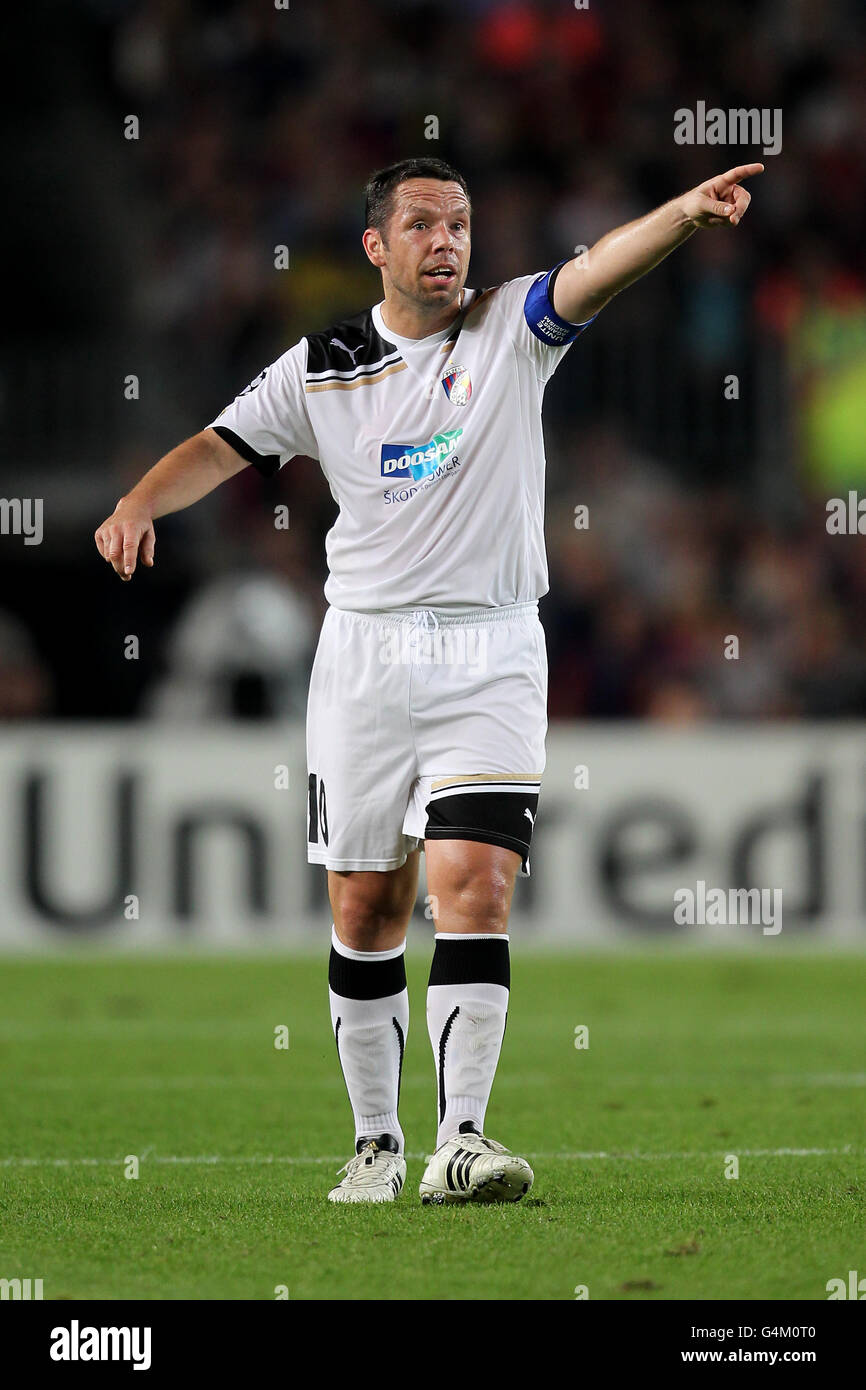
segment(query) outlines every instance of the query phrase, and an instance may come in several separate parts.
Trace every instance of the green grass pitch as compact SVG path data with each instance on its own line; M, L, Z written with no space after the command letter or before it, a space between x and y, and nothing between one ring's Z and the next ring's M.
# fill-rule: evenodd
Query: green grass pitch
M866 959L763 952L759 955L530 955L514 950L511 1010L500 1069L488 1115L488 1132L532 1160L537 1182L526 1200L510 1207L421 1208L416 1189L434 1133L435 1082L423 1011L429 950L421 938L411 945L408 959L413 1016L405 1061L401 1112L410 1157L406 1189L393 1207L331 1207L324 1198L351 1146L348 1107L329 1026L324 958L104 958L4 961L0 979L0 1277L43 1278L44 1298L273 1299L279 1285L294 1299L573 1299L579 1285L595 1300L826 1299L826 1281L866 1267L866 1134L864 1128ZM289 1028L289 1049L273 1046L280 1025ZM139 1178L125 1177L127 1155L139 1159ZM588 1027L588 1048L575 1048L575 1028Z

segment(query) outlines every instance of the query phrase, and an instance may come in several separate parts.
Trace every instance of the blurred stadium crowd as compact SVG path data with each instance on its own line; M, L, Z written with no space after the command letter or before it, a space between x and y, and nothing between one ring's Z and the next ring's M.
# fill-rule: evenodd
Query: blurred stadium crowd
M50 305L39 326L19 324L14 362L4 355L3 431L7 455L44 488L47 533L43 546L11 555L0 620L0 717L146 715L166 718L303 713L309 667L323 611L324 537L336 510L318 466L297 458L271 483L248 470L200 506L158 525L157 569L127 587L110 577L92 547L92 532L120 495L166 448L206 424L258 371L300 336L380 298L378 282L361 252L362 186L371 170L411 153L440 154L465 172L473 196L475 286L546 268L621 223L760 149L676 145L674 110L697 105L781 110L784 144L752 189L754 204L740 233L700 233L659 270L610 305L561 366L546 399L550 593L541 606L549 643L551 716L675 720L866 715L866 558L861 538L826 534L825 501L863 483L866 475L866 141L866 10L844 0L733 0L725 5L593 0L581 11L567 0L469 0L447 7L422 0L292 0L288 9L260 0L88 0L80 6L49 107L54 143L36 127L29 152L53 190L50 228L21 217L21 245L36 262L46 237L67 235L70 257L40 270ZM123 636L141 635L139 662L123 661ZM22 363L48 354L55 370L23 375ZM140 375L140 400L123 399L124 373ZM290 506L290 529L274 530L273 507ZM723 659L726 636L739 637L739 661ZM289 248L290 269L274 269L277 245ZM575 528L575 506L589 506L589 529ZM139 117L138 139L122 138L128 115Z

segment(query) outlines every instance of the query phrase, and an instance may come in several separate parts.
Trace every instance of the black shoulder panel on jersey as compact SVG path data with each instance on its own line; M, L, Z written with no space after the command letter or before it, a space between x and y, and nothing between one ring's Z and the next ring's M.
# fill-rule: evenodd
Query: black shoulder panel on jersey
M374 326L371 308L321 331L307 335L308 349L307 374L317 374L331 372L344 374L360 368L376 366L385 358L398 353L397 345L382 338Z

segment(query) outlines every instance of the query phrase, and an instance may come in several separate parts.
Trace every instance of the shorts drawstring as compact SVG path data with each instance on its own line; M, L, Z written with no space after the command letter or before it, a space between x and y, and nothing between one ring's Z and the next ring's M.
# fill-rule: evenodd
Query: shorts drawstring
M438 632L440 625L436 615L432 610L422 609L414 612L412 627L409 634L409 639L412 649L412 663L420 666L423 662L422 654L426 640L431 634Z

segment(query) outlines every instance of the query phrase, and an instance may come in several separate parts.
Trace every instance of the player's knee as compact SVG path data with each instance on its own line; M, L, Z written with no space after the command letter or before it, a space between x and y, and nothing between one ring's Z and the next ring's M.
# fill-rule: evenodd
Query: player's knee
M403 944L417 894L419 851L414 851L398 869L387 872L343 871L329 871L328 878L329 893L338 937L346 945L355 950L372 951L392 949Z
M435 840L427 844L427 879L434 902L434 914L438 931L506 931L517 872L520 867L520 855L512 850L478 841L457 841Z
M493 885L475 882L469 890L453 896L443 915L442 929L449 930L447 917L451 917L453 927L458 930L470 930L476 932L505 932L507 928L511 901L511 893L496 889Z
M371 885L366 875L363 883L348 875L332 902L337 933L341 941L352 949L370 951L390 949L402 943L405 936L412 908L413 898L382 876L382 882Z
M400 945L405 937L408 923L408 913L376 910L363 903L343 903L335 912L335 925L338 937L343 944L354 950L373 952L392 949Z
M515 856L516 864L498 856L482 864L470 862L453 866L440 908L441 925L444 930L449 930L449 920L457 930L492 931L506 931L513 892L516 869L520 860Z

